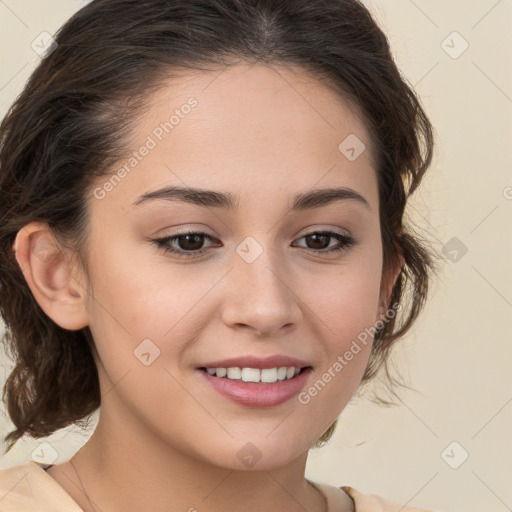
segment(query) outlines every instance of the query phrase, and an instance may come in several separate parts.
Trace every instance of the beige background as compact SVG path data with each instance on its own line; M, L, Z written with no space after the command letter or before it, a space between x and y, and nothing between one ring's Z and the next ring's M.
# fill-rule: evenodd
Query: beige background
M343 413L336 434L328 446L311 452L307 473L308 478L336 485L351 485L364 492L377 494L398 503L425 507L441 511L500 512L512 509L512 389L510 320L512 312L512 137L512 3L508 0L375 0L366 2L386 31L403 74L417 89L436 129L437 147L435 160L423 187L408 209L413 221L446 257L440 281L434 285L429 303L415 327L395 352L396 361L409 384L419 392L403 392L403 405L390 409L377 407L365 399L352 402ZM30 44L43 30L52 34L82 3L67 0L0 0L0 116L5 113L39 59ZM26 462L41 442L50 442L60 461L68 459L89 435L76 429L64 430L47 439L22 441L7 456L0 450L0 468ZM0 434L4 435L11 425L0 408ZM468 249L466 254L453 261L462 244ZM458 464L466 451L470 456L456 469L449 466ZM6 370L0 368L0 380L4 381ZM459 56L466 42L470 46Z

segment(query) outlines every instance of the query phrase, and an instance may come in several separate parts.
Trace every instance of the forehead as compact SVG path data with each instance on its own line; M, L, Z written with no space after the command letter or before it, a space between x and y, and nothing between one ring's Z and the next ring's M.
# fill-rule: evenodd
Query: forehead
M265 198L277 191L283 193L330 186L346 186L355 188L371 202L377 199L376 179L372 144L364 123L344 97L299 68L241 64L207 71L186 71L164 83L163 87L148 99L146 108L136 121L132 134L130 152L139 153L136 160L125 168L130 170L111 196L131 205L141 194L170 184L231 191L254 195L257 191ZM115 168L129 162L130 155Z

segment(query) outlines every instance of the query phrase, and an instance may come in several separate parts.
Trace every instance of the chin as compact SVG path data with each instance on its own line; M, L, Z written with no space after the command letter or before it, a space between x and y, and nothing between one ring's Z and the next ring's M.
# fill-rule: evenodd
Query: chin
M232 470L243 471L265 471L274 470L285 466L293 462L304 455L309 449L314 440L306 445L304 444L304 436L298 434L296 438L301 440L296 442L293 437L287 436L286 440L274 433L269 436L266 434L260 438L253 435L248 437L246 441L235 441L231 440L229 448L226 447L220 459L216 458L219 465Z

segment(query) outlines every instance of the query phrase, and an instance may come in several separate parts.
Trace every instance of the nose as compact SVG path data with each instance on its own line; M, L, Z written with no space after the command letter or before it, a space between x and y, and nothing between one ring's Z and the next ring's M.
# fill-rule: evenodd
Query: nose
M302 315L301 302L297 289L297 284L283 257L271 250L266 246L258 257L253 261L244 257L243 252L235 253L233 259L233 267L226 277L228 281L221 307L221 318L226 325L232 328L250 330L260 336L268 336L276 333L285 328L290 329L297 325Z

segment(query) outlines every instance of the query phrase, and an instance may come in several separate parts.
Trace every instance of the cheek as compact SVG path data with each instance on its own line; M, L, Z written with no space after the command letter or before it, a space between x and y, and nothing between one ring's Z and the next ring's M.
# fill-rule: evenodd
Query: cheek
M178 269L171 277L160 264L156 266L143 251L137 251L132 248L120 257L122 250L112 245L110 250L98 255L91 263L94 288L94 300L90 301L90 308L96 324L109 324L114 329L132 335L134 339L142 337L162 337L172 326L175 318L184 315L186 311L183 291L187 289L187 283L182 282L184 278Z
M373 330L378 300L378 283L368 281L364 286L360 279L353 276L345 277L336 289L315 297L310 297L310 304L316 303L318 316L321 321L317 322L320 330L319 339L323 340L325 355L322 365L322 371L330 371L343 376L333 379L337 381L348 379L355 382L363 373L368 359L373 339ZM342 369L338 364L341 360Z
M346 405L358 387L367 365L372 346L380 289L381 259L369 253L360 252L355 254L337 271L318 276L309 286L304 286L303 300L314 312L313 318L318 329L317 336L322 342L319 349L323 351L322 363L312 384L299 399L304 406L310 408L310 413L325 422L326 429Z
M310 304L315 304L319 319L314 320L319 329L316 335L319 340L318 351L322 353L321 363L316 369L313 379L298 397L299 403L304 406L308 416L316 419L323 433L339 415L348 403L358 388L367 365L373 340L375 315L378 298L378 282L355 275L347 275L337 284L333 282L329 292L315 295L311 292L308 298Z
M380 291L381 271L381 261L378 255L374 257L370 252L355 251L336 269L326 269L312 277L308 282L304 282L302 287L303 293L302 297L304 301L313 311L322 322L324 331L329 334L328 338L332 340L332 349L342 349L347 340L357 336L364 329L374 324L377 311Z
M101 360L108 374L108 380L114 383L120 380L129 372L129 381L138 381L137 388L145 388L151 391L151 396L155 395L154 390L172 385L172 378L162 370L177 371L180 364L187 365L186 350L198 337L204 323L210 321L215 311L205 298L218 282L220 278L203 271L185 271L186 266L171 263L162 258L148 258L147 251L132 250L120 259L121 250L113 250L95 258L91 265L91 277L94 283L93 298L89 303L90 326ZM140 404L151 408L155 404ZM129 393L134 399L138 395ZM179 393L179 387L173 391Z

